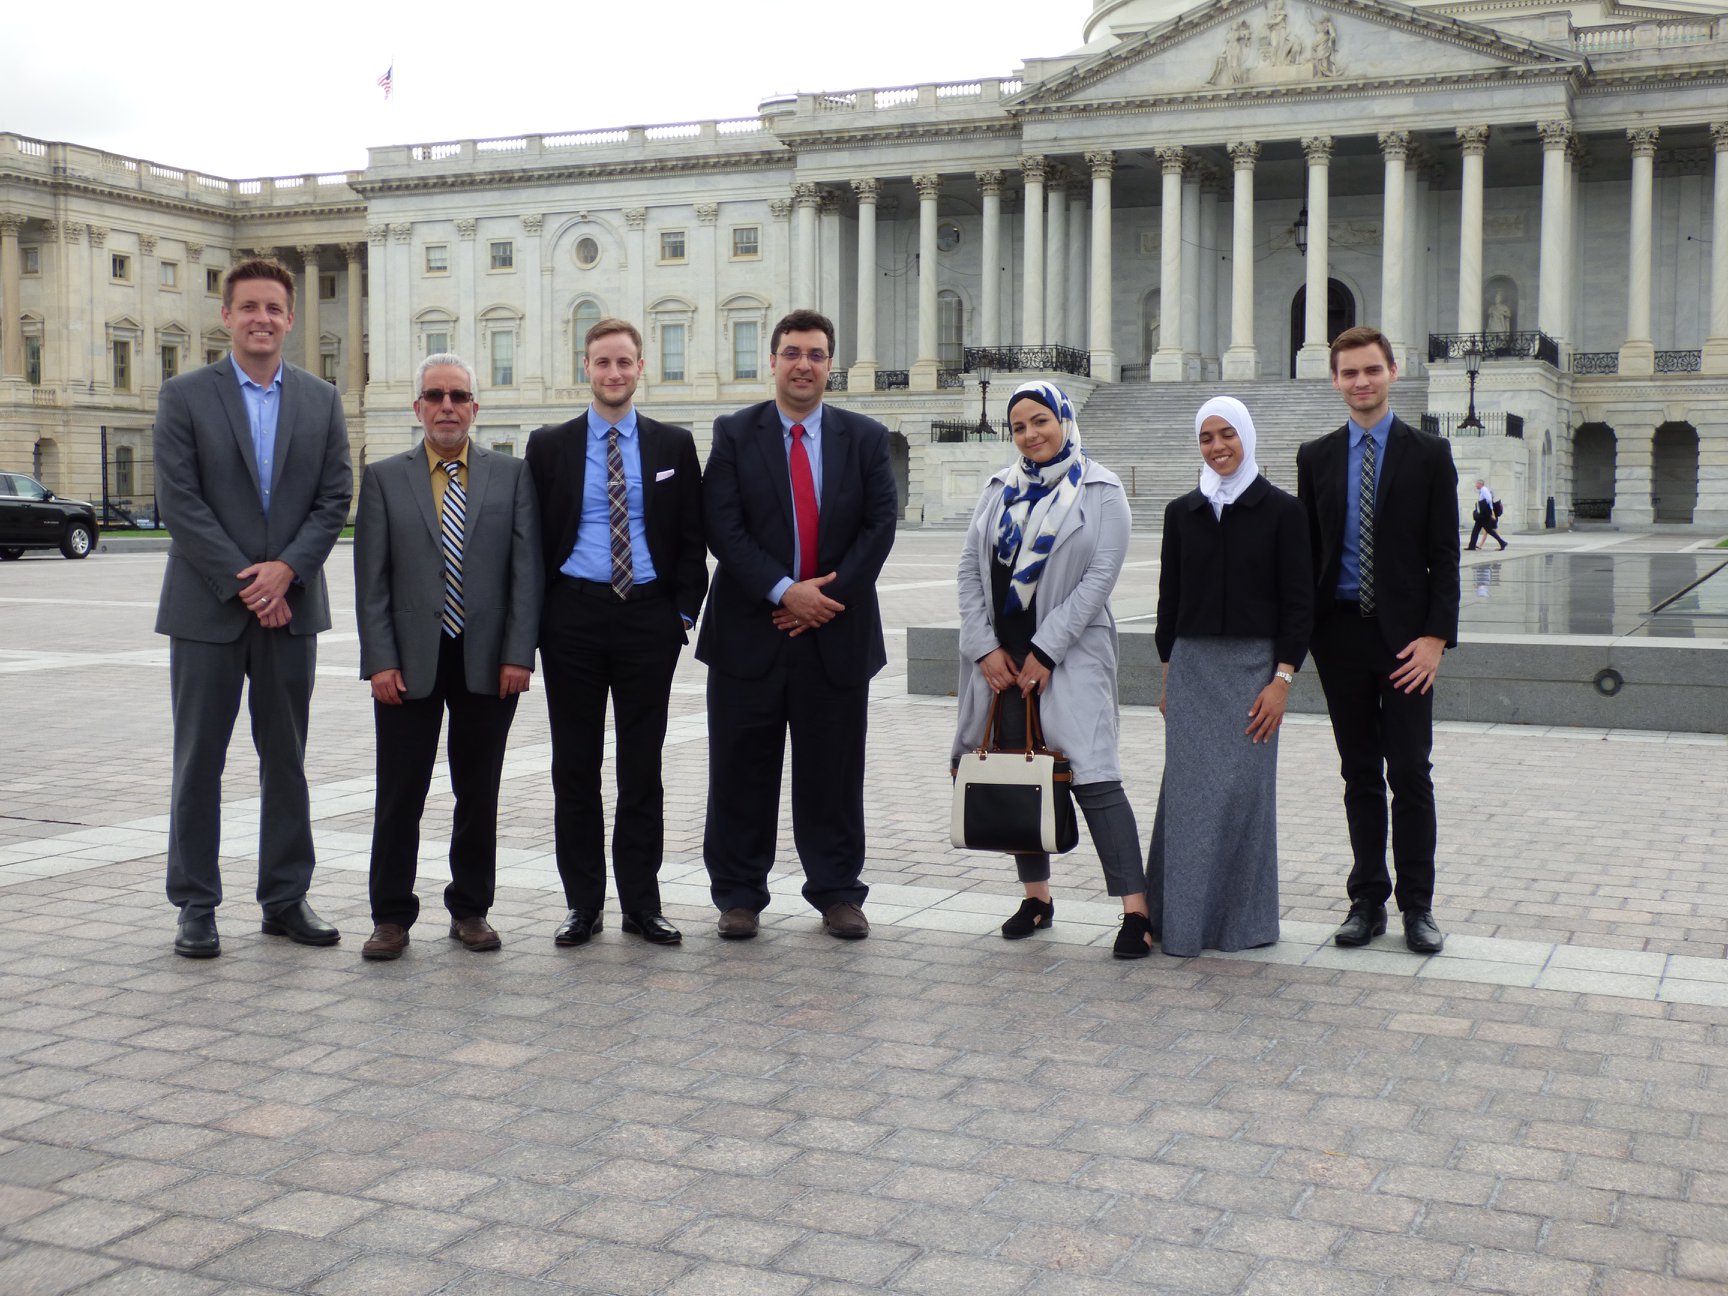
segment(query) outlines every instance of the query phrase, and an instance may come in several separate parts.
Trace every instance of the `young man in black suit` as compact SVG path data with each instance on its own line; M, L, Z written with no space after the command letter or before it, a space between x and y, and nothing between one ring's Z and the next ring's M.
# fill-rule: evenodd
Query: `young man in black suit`
M1460 600L1457 477L1448 442L1410 427L1391 412L1390 390L1398 375L1390 343L1377 329L1359 327L1342 332L1331 345L1331 380L1350 408L1346 425L1299 448L1298 496L1306 509L1317 592L1312 652L1328 706L1345 784L1344 800L1354 861L1348 884L1351 912L1334 937L1339 946L1361 946L1386 929L1386 901L1395 895L1411 951L1438 953L1445 941L1432 916L1437 831L1431 773L1433 683L1445 648L1455 646ZM1391 840L1397 880L1395 889L1386 866L1388 784L1391 790Z
M613 866L624 931L656 944L678 944L682 934L663 917L657 880L664 839L661 757L676 661L701 606L707 577L699 464L690 432L640 415L632 401L644 367L641 333L626 321L605 318L588 330L583 357L593 399L589 410L563 425L538 429L530 438L525 454L538 496L547 583L539 642L551 728L556 857L567 901L567 915L554 934L555 945L584 945L601 926L606 874L601 772L608 697L615 712L617 800L613 838Z
M863 789L869 680L887 663L875 585L893 543L898 506L885 426L822 402L836 342L833 324L815 311L798 310L778 322L770 339L776 398L717 419L704 484L708 544L718 561L695 655L708 666L710 780L704 854L723 939L755 937L775 853L782 763L788 731L792 742L792 818L807 901L822 914L824 931L847 940L868 936L861 875L865 846Z

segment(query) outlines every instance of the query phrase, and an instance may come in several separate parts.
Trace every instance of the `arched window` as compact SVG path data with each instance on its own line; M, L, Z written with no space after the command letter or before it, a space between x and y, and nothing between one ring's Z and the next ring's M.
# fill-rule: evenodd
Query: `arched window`
M586 380L584 364L585 352L585 342L588 330L601 320L603 313L599 303L590 298L585 298L577 303L572 313L571 322L572 370L573 382L580 384Z

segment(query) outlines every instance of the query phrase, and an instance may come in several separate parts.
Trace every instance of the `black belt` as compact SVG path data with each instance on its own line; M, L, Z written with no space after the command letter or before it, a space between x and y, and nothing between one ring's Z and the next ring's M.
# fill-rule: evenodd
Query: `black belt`
M1338 599L1333 603L1336 614L1355 616L1371 620L1377 616L1377 612L1373 609L1363 610L1359 600L1353 599Z
M611 603L618 603L643 601L667 596L665 588L659 580L633 585L621 598L609 583L593 581L560 574L559 581L581 596Z

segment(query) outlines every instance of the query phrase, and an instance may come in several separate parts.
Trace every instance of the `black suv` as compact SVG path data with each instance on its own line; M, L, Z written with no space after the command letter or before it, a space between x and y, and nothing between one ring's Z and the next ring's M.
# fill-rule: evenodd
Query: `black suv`
M0 559L11 560L20 558L26 549L58 547L67 559L83 559L94 549L97 533L96 512L90 503L57 497L33 478L22 473L0 471Z

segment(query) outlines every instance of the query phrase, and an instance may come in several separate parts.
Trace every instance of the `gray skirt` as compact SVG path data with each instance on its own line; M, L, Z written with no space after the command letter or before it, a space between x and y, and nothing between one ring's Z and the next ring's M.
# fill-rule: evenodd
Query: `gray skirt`
M1249 708L1276 668L1273 641L1224 637L1177 638L1172 650L1166 699L1164 772L1148 861L1148 901L1153 934L1166 954L1188 957L1207 949L1233 951L1276 943L1279 935L1276 805L1276 739L1255 745L1246 733Z

